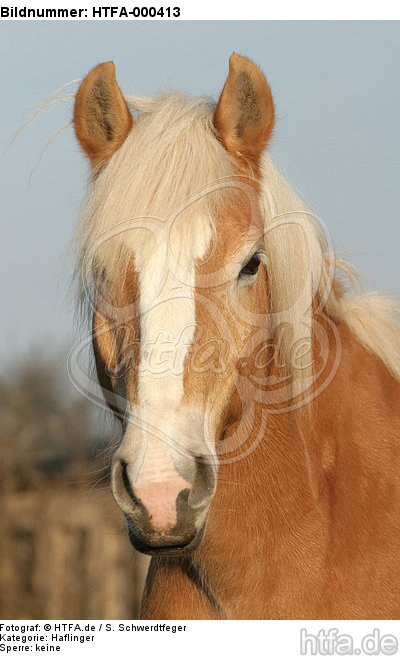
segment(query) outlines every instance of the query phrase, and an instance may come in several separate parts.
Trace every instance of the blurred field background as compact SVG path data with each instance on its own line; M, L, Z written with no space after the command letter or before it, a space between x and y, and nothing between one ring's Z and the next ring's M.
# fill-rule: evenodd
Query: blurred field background
M39 350L20 359L1 373L0 381L0 618L7 619L131 619L138 616L141 593L147 568L147 558L135 552L129 543L122 514L113 499L109 483L109 466L113 443L118 437L118 426L94 410L94 406L76 393L67 379L64 353L47 357Z

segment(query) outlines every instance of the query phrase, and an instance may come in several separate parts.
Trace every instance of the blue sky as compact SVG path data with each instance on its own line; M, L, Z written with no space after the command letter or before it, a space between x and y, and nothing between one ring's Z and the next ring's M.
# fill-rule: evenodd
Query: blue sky
M271 150L280 168L329 227L338 251L358 266L364 276L366 289L379 288L400 295L399 227L400 187L400 88L398 70L400 51L400 23L390 22L118 22L21 22L0 23L0 74L3 101L0 108L1 266L3 308L0 317L0 354L7 359L35 344L54 347L72 343L74 331L73 307L68 292L72 267L67 255L68 245L85 193L88 168L70 128L64 132L41 154L47 142L71 117L72 101L54 106L26 128L7 151L10 140L31 109L50 96L57 87L82 76L99 61L115 60L121 89L136 94L151 94L172 88L192 94L217 95L226 79L229 55L233 50L251 57L264 69L273 90L279 118Z

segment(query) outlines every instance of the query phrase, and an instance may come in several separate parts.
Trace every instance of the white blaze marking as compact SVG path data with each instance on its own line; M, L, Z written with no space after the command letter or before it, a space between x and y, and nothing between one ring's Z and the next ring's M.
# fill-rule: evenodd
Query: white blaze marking
M169 446L160 440L149 437L146 451L143 463L140 469L138 478L133 488L135 495L140 499L147 510L153 527L156 531L169 531L177 524L176 500L179 493L184 489L190 487L187 481L176 471Z
M151 278L155 278L156 285L159 285L158 274L152 267L150 262L150 267L146 266L147 280L143 274L139 276L141 293L140 307L141 311L140 328L141 349L138 382L138 405L153 408L163 414L165 410L174 410L179 406L183 398L183 387L184 361L194 337L195 327L194 273L187 275L187 286L177 282L172 273L168 272L159 294L156 286L151 285Z
M176 235L175 244L163 235L159 236L156 252L135 254L139 272L141 350L138 377L138 405L153 409L163 417L171 413L179 407L183 399L184 362L195 335L195 264L197 259L205 255L211 235L209 230L202 228L202 222L198 220L198 230ZM171 254L172 247L175 254L179 254L179 263Z
M198 219L196 229L176 236L178 242L172 247L179 255L179 264L171 255L171 245L168 239L159 239L157 253L144 249L134 254L138 272L140 300L140 364L138 370L138 390L137 411L140 416L141 409L151 416L151 422L156 430L163 424L164 437L156 437L139 429L141 443L145 451L134 485L138 495L142 494L144 506L148 502L154 517L154 528L168 530L176 519L176 497L180 490L190 486L177 471L174 459L182 457L173 451L170 438L178 420L183 418L181 407L184 397L184 363L195 334L195 260L205 255L212 235L207 228L208 223ZM171 435L165 434L165 424L171 425ZM161 519L165 513L165 525Z

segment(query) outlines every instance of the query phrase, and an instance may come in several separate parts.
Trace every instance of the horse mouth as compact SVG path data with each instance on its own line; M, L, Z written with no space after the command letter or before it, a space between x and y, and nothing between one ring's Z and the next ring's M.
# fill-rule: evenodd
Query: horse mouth
M174 557L189 553L197 549L202 540L204 532L204 528L181 535L177 532L171 534L143 533L132 522L131 518L127 517L128 533L129 539L133 547L137 550L147 555L154 556L163 556Z

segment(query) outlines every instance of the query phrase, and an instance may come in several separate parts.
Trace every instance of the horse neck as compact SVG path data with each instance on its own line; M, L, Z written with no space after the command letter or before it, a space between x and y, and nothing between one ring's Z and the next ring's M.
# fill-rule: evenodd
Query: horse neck
M357 528L362 531L366 516L371 517L370 498L360 484L365 466L376 473L370 475L371 485L382 484L382 462L376 463L377 450L381 450L382 419L391 411L392 417L386 435L386 452L382 455L389 479L393 468L393 443L400 430L399 383L376 356L368 352L350 332L345 324L338 324L342 353L339 367L329 386L320 393L309 408L268 417L264 438L255 450L241 460L220 468L218 487L204 541L198 556L199 564L215 585L222 600L240 596L240 586L246 579L255 582L268 580L295 590L297 577L301 576L297 594L304 588L304 571L308 572L310 585L321 585L332 544L342 541L357 540ZM354 532L343 531L343 518L354 527ZM383 508L376 507L376 515L384 516Z

